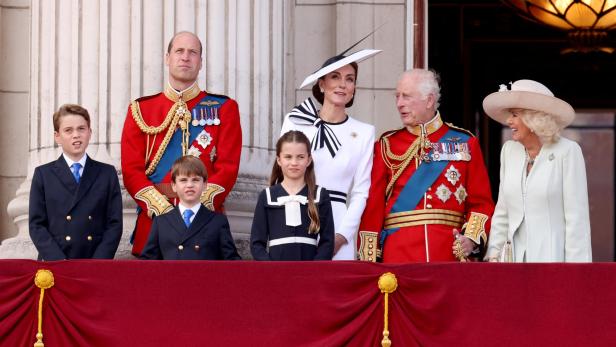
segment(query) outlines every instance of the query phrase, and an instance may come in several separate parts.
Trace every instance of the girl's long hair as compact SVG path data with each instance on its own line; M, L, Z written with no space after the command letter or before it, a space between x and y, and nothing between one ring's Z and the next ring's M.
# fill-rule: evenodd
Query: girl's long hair
M315 202L314 202L316 190L316 180L314 170L314 163L311 159L311 162L306 169L304 176L305 183L308 189L308 214L311 222L307 231L311 234L315 234L319 232L320 228L320 221L318 211ZM310 150L311 148L309 140L303 132L295 130L291 130L281 136L276 145L276 157L279 158L283 144L288 143L297 143L304 144L309 157L311 158ZM285 179L281 168L275 159L270 178L270 186L280 183Z

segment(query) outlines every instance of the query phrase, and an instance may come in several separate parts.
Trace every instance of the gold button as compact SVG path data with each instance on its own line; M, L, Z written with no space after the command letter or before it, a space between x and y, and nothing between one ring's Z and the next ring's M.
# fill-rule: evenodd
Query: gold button
M373 251L368 251L368 255L373 255Z
M92 220L92 216L88 216L88 220Z
M88 235L87 238L88 241L92 241L93 239L94 238L90 235Z
M427 208L429 209L433 207L432 206L431 204L427 204L426 207Z
M373 258L371 257L368 258L369 261L373 261Z
M67 221L71 221L72 217L69 215L67 215L66 218Z
M432 199L432 196L431 195L427 195L426 198L430 200Z
M70 241L71 239L71 237L70 236L66 236L65 239L66 241Z
M195 245L194 248L197 252L200 248L200 246L199 245Z
M369 249L372 249L373 247L372 243L371 245L370 243L368 246Z
M184 249L184 246L183 245L179 245L178 248L180 251Z
M373 238L368 238L368 242L371 243L373 242Z

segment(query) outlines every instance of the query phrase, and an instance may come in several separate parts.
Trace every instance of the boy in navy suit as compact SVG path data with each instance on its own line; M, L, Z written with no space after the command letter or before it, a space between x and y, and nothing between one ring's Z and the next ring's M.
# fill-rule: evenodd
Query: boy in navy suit
M114 166L95 161L87 156L86 151L92 133L88 111L79 105L64 104L53 114L54 137L57 144L62 147L63 154L55 161L37 167L33 175L29 203L29 230L30 236L39 253L39 260L55 260L85 258L113 259L122 234L122 206L121 193L117 173Z
M229 227L227 219L225 215L211 211L201 204L200 198L203 193L207 180L207 174L206 169L202 161L195 157L190 155L181 157L174 162L171 171L172 190L180 201L175 208L169 212L154 218L149 238L141 254L142 259L199 260L237 260L241 259L237 252Z

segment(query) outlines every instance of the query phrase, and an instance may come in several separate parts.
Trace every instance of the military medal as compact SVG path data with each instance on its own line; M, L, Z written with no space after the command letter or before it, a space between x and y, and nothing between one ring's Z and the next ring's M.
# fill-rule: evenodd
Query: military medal
M199 125L199 120L197 118L197 111L195 107L192 111L192 117L193 119L191 123L193 127L194 126L195 127Z
M206 120L205 122L204 115L205 111L203 108L199 111L201 111L201 117L199 121L199 125L201 126L205 126L206 124Z
M220 125L220 120L218 116L218 108L215 108L214 110L213 125Z

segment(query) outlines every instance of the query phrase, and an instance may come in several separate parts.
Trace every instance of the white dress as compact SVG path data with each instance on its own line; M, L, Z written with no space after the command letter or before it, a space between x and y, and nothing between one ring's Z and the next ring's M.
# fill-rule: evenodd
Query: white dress
M500 187L498 199L492 221L486 258L497 257L506 241L511 241L514 262L592 262L590 222L585 165L581 149L576 142L561 137L556 143L543 145L528 175L526 173L527 160L523 145L514 141L509 141L504 144L501 154Z
M312 155L315 167L316 183L328 190L332 203L332 209L334 220L335 232L345 237L347 241L334 256L333 260L356 260L356 238L362 214L366 205L371 179L371 174L375 136L374 126L359 121L351 117L340 123L328 123L318 119L314 103L310 98L303 102L303 108L297 107L285 117L281 131L281 135L291 130L300 130L313 142ZM315 120L323 128L318 135L319 128L314 125ZM303 121L294 115L306 116ZM321 142L324 146L317 149Z

